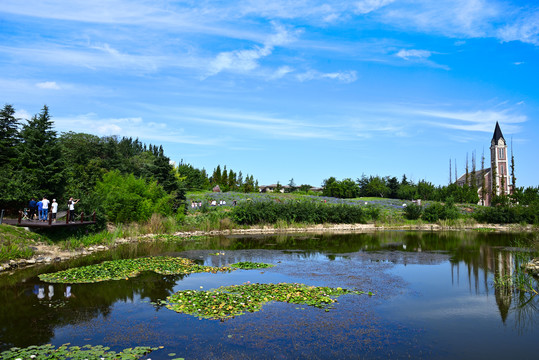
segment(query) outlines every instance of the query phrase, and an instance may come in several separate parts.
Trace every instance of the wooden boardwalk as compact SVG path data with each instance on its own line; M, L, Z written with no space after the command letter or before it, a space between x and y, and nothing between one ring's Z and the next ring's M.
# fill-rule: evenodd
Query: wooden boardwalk
M64 217L57 219L55 223L51 218L51 213L50 213L47 221L24 219L23 212L20 210L18 219L2 219L2 224L4 224L22 227L31 228L41 228L64 227L73 227L89 225L96 223L96 219L95 212L89 217L82 213L75 217L76 220L72 222L68 220L68 214Z
M50 225L48 221L43 222L38 220L22 220L19 223L19 219L7 219L3 218L2 224L18 226L22 227L33 228L70 227L82 226L94 224L97 222L95 221L82 221L70 222L66 223L64 219L57 220L57 222L51 222Z

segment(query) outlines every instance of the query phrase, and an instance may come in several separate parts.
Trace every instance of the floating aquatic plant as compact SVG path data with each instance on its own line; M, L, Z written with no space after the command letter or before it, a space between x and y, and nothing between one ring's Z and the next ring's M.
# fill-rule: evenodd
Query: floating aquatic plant
M247 262L240 262L229 265L231 267L247 270L253 269L268 268L273 267L275 266L271 264L261 263L257 263L251 262L245 261Z
M303 284L290 284L286 283L272 284L247 283L247 284L223 287L212 291L202 291L188 290L180 291L168 297L166 307L174 311L209 319L225 319L251 312L259 311L265 303L276 301L313 306L328 311L336 301L335 297L346 294L365 294L365 292L338 288L308 286Z
M140 358L147 354L162 347L143 347L127 348L120 352L110 351L110 348L99 345L95 346L85 345L81 347L77 346L70 346L69 343L56 347L50 344L38 346L31 346L24 348L15 347L0 353L0 359L78 359L110 359L135 360Z
M225 267L212 267L195 264L192 260L184 258L166 257L147 257L149 258L127 259L108 261L93 265L69 269L53 273L42 274L38 277L43 281L53 283L91 283L112 280L118 280L132 278L145 271L152 271L159 274L168 275L186 274L206 272L214 273L231 271L236 269Z

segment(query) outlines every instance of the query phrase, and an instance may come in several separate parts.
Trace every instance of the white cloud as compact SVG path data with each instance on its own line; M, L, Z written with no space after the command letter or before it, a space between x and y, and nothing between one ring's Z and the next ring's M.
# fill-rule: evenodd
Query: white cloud
M425 59L430 57L432 53L430 51L424 50L415 50L413 49L411 50L402 49L395 55L406 60L408 60L411 58Z
M332 79L340 81L344 83L351 83L357 81L357 75L356 71L349 71L328 73L324 73L313 70L309 70L309 71L296 75L297 79L302 82L311 80L328 79Z
M274 114L269 114L222 108L217 109L207 108L182 108L169 111L182 116L171 118L172 121L184 123L187 122L195 123L200 126L200 124L208 124L214 127L220 127L226 129L233 129L236 134L240 129L250 133L249 137L266 137L270 136L282 139L322 139L337 140L345 138L349 135L340 131L341 126L332 122L329 126L326 121L322 124L317 124L310 119L306 120L285 118ZM235 137L241 139L241 137Z
M385 6L394 2L396 0L362 0L355 3L355 8L356 6L355 12L361 14L366 14L377 10Z
M426 65L431 67L440 68L446 70L450 68L445 65L438 64L428 59L433 53L427 50L420 50L412 49L408 50L406 49L402 49L394 55L405 60L417 63Z
M519 41L535 45L539 45L539 10L525 15L514 22L506 25L498 30L498 35L501 40L505 42L514 41Z
M106 124L99 126L96 129L99 135L114 135L121 134L122 132L122 128L117 125L113 124Z
M503 124L504 132L509 133L516 133L520 128L517 124L528 121L525 115L516 114L509 110L488 110L466 111L454 111L432 110L415 111L416 115L421 115L427 118L427 122L433 125L451 129L467 131L492 132L493 126L496 122Z
M21 109L22 110L16 110L15 114L15 118L25 120L27 120L31 119L32 115L25 110Z
M45 82L37 83L36 85L38 88L45 89L59 90L60 88L60 87L56 82L50 81L49 82Z
M69 131L75 129L79 132L94 134L99 136L112 135L116 135L143 139L145 141L154 141L199 145L207 145L214 146L220 142L216 139L187 135L183 133L183 129L179 128L170 129L166 123L146 122L140 117L104 118L100 118L97 114L91 113L78 115L67 117L54 117L55 127L60 131Z
M271 78L274 79L279 79L290 73L294 71L294 69L288 66L281 66L272 74Z
M380 20L400 28L414 29L423 32L429 32L440 33L447 36L473 37L493 36L492 31L494 23L498 22L505 12L504 6L498 2L483 0L418 0L408 1L404 0L395 3L381 10Z
M215 59L210 63L208 72L206 77L215 75L223 71L228 71L244 73L256 69L259 65L258 61L263 58L271 55L275 47L285 45L295 40L299 32L300 31L290 31L278 24L273 24L276 31L277 32L271 35L264 41L263 46L255 46L251 49L247 50L238 50L219 53Z

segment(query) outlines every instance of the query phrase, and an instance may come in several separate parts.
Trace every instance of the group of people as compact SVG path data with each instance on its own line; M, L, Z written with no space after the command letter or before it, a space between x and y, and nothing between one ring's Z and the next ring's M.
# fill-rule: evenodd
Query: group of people
M55 198L54 200L53 198L52 203L46 198L48 197L43 197L43 199L38 201L32 197L28 205L29 209L28 215L29 220L34 220L34 217L37 216L37 220L42 222L48 221L49 217L49 209L51 214L51 221L56 222L57 215L58 209L58 204ZM81 200L79 199L74 199L71 197L68 202L69 220L74 223L75 215L75 204Z
M220 200L219 203L214 199L208 200L208 202L209 206L226 206L226 204L227 204L225 200ZM202 201L192 201L191 203L191 207L192 209L196 209L200 207L202 207ZM237 205L237 201L235 200L232 201L232 206L236 206Z

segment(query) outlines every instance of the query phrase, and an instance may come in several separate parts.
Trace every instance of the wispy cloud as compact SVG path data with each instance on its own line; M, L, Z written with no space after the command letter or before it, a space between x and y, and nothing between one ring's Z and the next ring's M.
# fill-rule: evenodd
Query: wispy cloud
M401 49L394 55L407 61L422 64L433 67L440 68L447 70L449 70L449 66L438 64L430 60L429 59L433 53L427 50L407 49Z
M500 39L505 42L514 41L519 41L535 45L539 45L539 9L525 14L512 23L506 25L499 29L497 33Z
M85 114L66 117L55 117L54 119L56 128L60 131L67 131L76 128L80 132L95 134L99 136L119 135L120 136L144 138L147 141L160 141L185 144L198 145L209 145L213 146L219 144L219 140L185 134L181 128L170 128L166 123L146 122L140 117L116 118L100 118L96 113Z
M402 49L395 55L401 58L406 60L413 59L426 59L430 57L432 53L430 51L424 50L416 50L412 49L410 50Z
M44 82L38 83L35 85L39 88L44 89L59 90L60 88L60 87L57 83L52 81L47 81L49 82Z
M509 110L488 110L466 111L421 110L414 112L418 115L422 115L427 119L426 122L435 126L452 129L472 132L476 131L483 132L492 132L493 126L496 122L503 124L504 132L511 133L519 132L520 127L518 124L528 121L525 115L516 114Z
M183 108L180 110L177 109L173 111L184 115L175 118L177 122L190 122L198 124L206 124L226 129L239 129L249 131L250 137L261 138L266 138L270 137L282 139L319 139L338 140L343 138L342 126L337 124L325 125L318 124L310 119L304 120L291 119L272 114L266 114L258 112L250 112L231 109L191 108Z
M394 2L396 0L361 0L355 3L355 8L356 6L355 12L359 14L366 14L374 11Z
M357 75L356 71L333 72L329 73L325 73L313 70L309 70L309 71L295 75L299 81L319 80L322 79L328 79L337 80L344 83L351 83L357 81Z
M240 73L248 72L255 69L259 66L259 60L272 54L275 47L285 45L295 40L297 36L301 31L297 30L287 30L284 26L277 24L273 24L276 32L268 37L261 46L256 46L247 50L238 50L219 53L215 59L210 63L208 72L206 77L215 75L223 71L242 72Z

